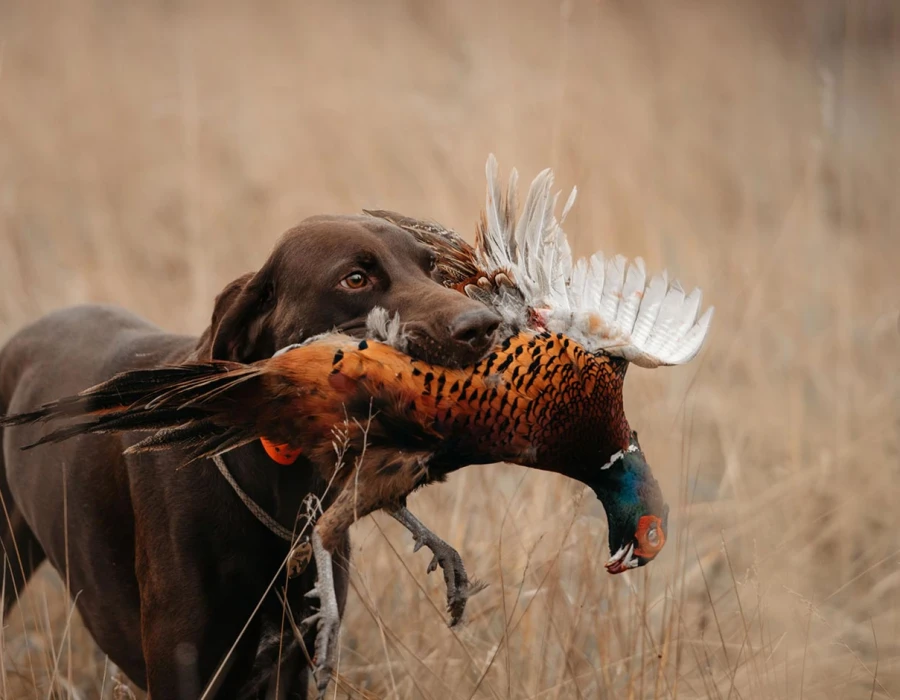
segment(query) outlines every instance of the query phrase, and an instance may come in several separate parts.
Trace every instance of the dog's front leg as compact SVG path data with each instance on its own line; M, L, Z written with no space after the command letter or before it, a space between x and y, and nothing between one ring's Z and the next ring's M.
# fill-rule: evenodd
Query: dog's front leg
M426 573L434 572L438 566L442 568L447 591L447 609L451 616L450 627L455 626L462 618L468 598L484 589L487 584L476 580L470 581L459 553L451 546L429 529L404 506L389 513L412 534L415 542L414 551L418 551L424 545L434 554Z
M246 681L253 663L259 638L259 621L254 617L241 635L243 626L252 613L252 604L236 597L222 597L222 591L211 588L201 567L188 564L189 555L168 548L162 527L153 533L154 541L139 540L136 549L136 569L138 574L141 611L141 640L146 669L147 689L152 700L176 700L199 697L207 689L210 697L227 700L237 697L239 689ZM246 615L234 612L246 608Z
M257 625L252 623L233 651L231 645L240 630L209 636L208 629L217 629L214 619L198 620L197 612L204 605L196 600L197 606L192 610L168 606L155 612L149 612L142 622L143 649L147 668L147 684L149 697L153 700L179 700L183 698L197 698L205 691L209 691L209 697L228 699L237 697L249 675L258 635Z

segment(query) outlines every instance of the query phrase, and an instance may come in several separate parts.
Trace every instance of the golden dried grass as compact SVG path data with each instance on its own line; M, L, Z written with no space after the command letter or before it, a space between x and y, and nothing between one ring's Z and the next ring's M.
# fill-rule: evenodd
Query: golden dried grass
M576 183L581 193L567 227L579 253L596 247L638 256L702 287L718 310L710 343L698 359L684 368L630 372L625 403L673 507L671 544L657 562L636 573L609 578L600 566L607 555L602 509L579 486L554 476L506 466L472 468L410 499L413 510L460 551L474 575L492 584L470 604L469 623L457 632L445 628L440 580L425 577L426 554L412 555L408 535L386 517L367 518L355 527L353 591L343 627L340 697L431 698L883 698L900 696L900 550L897 545L900 460L898 205L900 74L897 7L889 2L619 2L293 3L70 3L3 4L0 18L0 340L51 308L84 301L116 302L176 331L199 333L209 318L213 296L225 283L262 262L277 235L305 215L383 206L471 231L482 200L482 167L488 151L528 179L550 164L564 189ZM63 584L45 567L2 632L1 693L9 698L110 695L113 685L104 661L66 602Z

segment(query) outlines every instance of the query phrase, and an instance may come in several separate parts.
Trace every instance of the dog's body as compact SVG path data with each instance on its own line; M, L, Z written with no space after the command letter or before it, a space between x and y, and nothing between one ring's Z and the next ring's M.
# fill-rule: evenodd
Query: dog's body
M290 641L290 626L274 591L263 595L289 548L254 516L208 460L182 468L184 456L169 452L124 457L121 452L140 437L131 433L79 437L55 446L23 452L18 448L41 437L40 426L21 426L0 432L0 489L6 514L0 528L5 555L5 611L11 607L33 571L46 557L67 581L81 615L101 648L136 684L148 687L155 700L197 696L228 655L217 683L219 697L254 696L271 680L276 659L281 658L280 693L306 698L306 650ZM332 328L362 334L369 311L376 306L400 313L410 336L410 353L448 364L475 360L490 344L500 319L481 305L434 282L428 252L406 232L383 221L366 217L315 217L285 234L260 272L237 279L218 296L209 329L199 338L168 334L129 313L110 307L79 307L52 313L16 334L0 352L0 414L25 411L65 395L74 394L123 370L208 358L250 362L270 356L277 349ZM329 498L325 486L301 460L290 466L276 465L258 442L226 454L227 466L245 492L289 531L308 492ZM298 621L311 611L304 597L316 579L312 565L287 588L291 611ZM346 598L348 541L335 561L335 582L341 609Z

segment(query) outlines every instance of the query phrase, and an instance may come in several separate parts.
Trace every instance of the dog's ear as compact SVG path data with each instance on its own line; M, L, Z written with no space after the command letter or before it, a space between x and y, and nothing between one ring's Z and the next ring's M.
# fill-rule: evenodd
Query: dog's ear
M247 273L228 284L216 298L210 325L204 332L198 343L196 357L201 360L214 359L248 362L258 359L257 355L264 356L268 350L260 347L264 342L267 315L274 309L274 287L269 269L265 267L257 273Z

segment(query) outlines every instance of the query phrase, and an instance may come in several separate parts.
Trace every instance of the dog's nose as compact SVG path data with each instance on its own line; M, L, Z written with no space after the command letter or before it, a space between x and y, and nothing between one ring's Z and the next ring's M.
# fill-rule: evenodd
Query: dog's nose
M486 307L464 312L458 315L452 322L450 326L450 333L453 340L470 346L478 352L484 351L493 343L495 334L501 322L500 316Z

